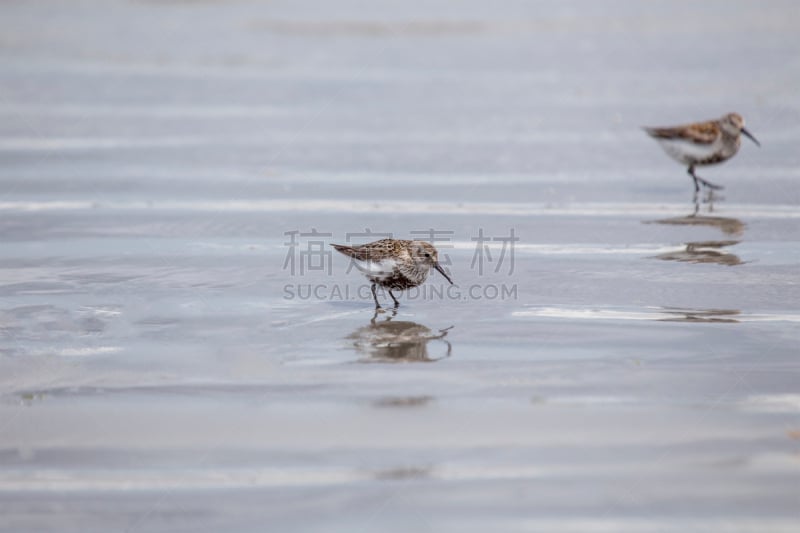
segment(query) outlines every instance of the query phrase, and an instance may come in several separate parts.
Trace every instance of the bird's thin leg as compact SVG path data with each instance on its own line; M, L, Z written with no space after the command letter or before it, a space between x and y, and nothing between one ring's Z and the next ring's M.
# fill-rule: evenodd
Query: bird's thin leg
M378 300L376 292L377 285L374 282L371 286L371 290L376 305L376 309L380 309L381 307Z
M394 302L395 304L395 308L399 307L399 302L395 297L392 292L390 288L388 291L388 293Z
M695 182L695 192L699 192L699 187L698 183L712 190L721 190L725 187L710 182L700 177L696 176L694 169L694 165L691 165L688 170L689 173L693 178Z
M688 216L690 217L694 217L698 214L700 207L700 202L698 198L697 193L695 193L693 203L694 201L694 210L692 214Z
M712 190L721 190L725 188L723 186L712 183L702 178L698 177L697 179L699 180L701 184L708 188Z
M694 165L690 165L688 168L687 172L692 178L694 182L695 190L695 199L700 189L699 183L699 179L695 174L694 169Z

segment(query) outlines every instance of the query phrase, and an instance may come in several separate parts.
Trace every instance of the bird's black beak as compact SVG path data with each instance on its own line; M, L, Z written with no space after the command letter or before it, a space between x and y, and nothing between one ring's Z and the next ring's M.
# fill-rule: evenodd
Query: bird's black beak
M743 134L753 141L756 145L760 147L760 143L747 129L743 128L742 127L741 131Z
M433 266L437 271L443 275L452 286L453 283L451 279L437 261Z

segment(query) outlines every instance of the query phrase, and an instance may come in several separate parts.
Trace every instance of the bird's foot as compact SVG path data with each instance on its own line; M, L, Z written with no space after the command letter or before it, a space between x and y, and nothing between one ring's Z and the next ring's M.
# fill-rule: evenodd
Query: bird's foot
M702 203L708 205L708 211L712 213L714 206L714 202L723 201L725 200L725 197L715 193L713 189L709 189L702 199Z
M723 190L724 188L723 186L712 183L702 178L698 178L698 179L702 184L705 187L711 190Z
M397 314L397 309L388 309L379 307L375 309L374 314L370 322L375 326L378 322L378 317L385 317L383 322L388 322L392 320Z

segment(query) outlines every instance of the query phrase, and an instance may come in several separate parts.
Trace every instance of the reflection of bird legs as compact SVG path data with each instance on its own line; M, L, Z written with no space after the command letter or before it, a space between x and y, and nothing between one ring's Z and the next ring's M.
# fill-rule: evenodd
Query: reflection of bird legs
M376 320L379 314L383 313L388 311L391 314L387 314L386 318L385 318L384 322L388 322L397 315L397 310L396 308L389 310L385 310L382 308L376 308L374 315L370 321L372 325L376 325Z

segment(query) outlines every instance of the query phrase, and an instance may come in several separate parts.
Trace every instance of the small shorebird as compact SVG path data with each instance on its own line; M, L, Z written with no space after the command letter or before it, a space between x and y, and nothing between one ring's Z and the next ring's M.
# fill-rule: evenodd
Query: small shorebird
M679 162L688 166L688 174L694 179L695 193L699 192L700 184L711 189L718 190L723 188L695 175L695 166L709 165L723 162L730 158L738 152L741 142L741 134L747 135L756 145L761 146L759 142L745 127L744 119L737 113L729 113L719 119L673 127L645 127L644 130L652 137L657 140L668 155Z
M428 242L407 240L384 239L361 245L351 246L332 244L335 249L352 259L357 269L363 273L372 283L371 289L377 309L381 309L376 292L377 285L386 288L396 307L400 305L391 290L404 290L421 285L426 279L431 268L436 268L452 285L453 282L438 262L438 253L435 247Z

